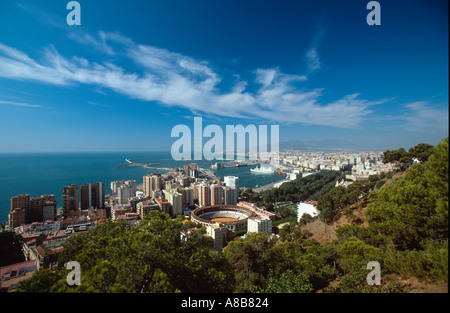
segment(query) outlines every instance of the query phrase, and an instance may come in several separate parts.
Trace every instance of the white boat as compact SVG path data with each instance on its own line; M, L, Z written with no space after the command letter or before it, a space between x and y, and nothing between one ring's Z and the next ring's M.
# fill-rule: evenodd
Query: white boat
M270 165L261 164L260 166L249 170L253 173L264 174L269 174L273 173L275 169Z

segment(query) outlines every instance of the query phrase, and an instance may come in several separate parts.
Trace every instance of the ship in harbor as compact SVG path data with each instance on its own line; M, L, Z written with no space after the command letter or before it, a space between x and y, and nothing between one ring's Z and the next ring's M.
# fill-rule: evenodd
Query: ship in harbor
M124 160L128 163L131 164L134 162L132 160L127 158L127 159Z
M269 165L261 164L258 168L258 166L249 170L253 173L262 174L273 174L275 170L271 165Z
M224 167L224 164L222 163L217 162L215 163L210 167L213 169L220 169Z
M235 167L243 167L248 166L250 162L243 162L239 160L231 160L233 161L225 162L217 162L211 165L211 168L214 170L226 168Z

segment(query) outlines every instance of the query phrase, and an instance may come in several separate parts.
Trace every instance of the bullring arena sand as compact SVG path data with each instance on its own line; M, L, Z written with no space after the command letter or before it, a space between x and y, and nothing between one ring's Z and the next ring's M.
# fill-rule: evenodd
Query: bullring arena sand
M231 222L239 220L235 218L223 217L217 217L219 218L215 218L211 219L211 222Z

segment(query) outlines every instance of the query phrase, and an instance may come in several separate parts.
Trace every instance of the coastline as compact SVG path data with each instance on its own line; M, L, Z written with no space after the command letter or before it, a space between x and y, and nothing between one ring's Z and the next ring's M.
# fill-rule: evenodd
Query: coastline
M105 196L110 195L110 182L117 180L135 180L138 190L143 190L143 176L158 171L163 173L174 168L183 168L184 164L196 163L202 168L211 172L218 178L222 179L226 176L238 176L240 188L254 188L258 185L263 186L282 179L276 174L262 175L256 175L249 170L252 166L244 166L240 167L232 166L216 170L211 168L215 161L178 161L171 158L170 152L83 152L68 153L22 153L0 154L0 189L2 193L0 197L0 223L8 221L8 215L10 211L10 198L20 194L28 194L32 197L50 194L55 195L58 209L62 208L62 187L74 184L82 185L88 183L103 182L105 186ZM130 166L117 167L124 164L126 158L136 161Z

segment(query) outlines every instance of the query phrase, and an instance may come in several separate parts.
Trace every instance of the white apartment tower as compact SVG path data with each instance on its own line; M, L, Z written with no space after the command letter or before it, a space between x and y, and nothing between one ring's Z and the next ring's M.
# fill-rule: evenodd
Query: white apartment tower
M224 182L227 187L234 188L239 188L239 177L235 176L225 176L224 178Z
M272 233L272 220L261 216L256 216L258 217L253 217L248 219L247 230L248 233L256 232L259 233L264 232L269 234L270 236Z
M177 216L182 214L183 213L182 208L182 198L183 198L182 194L173 189L168 191L164 189L164 194L166 199L171 205L171 215L173 216Z

